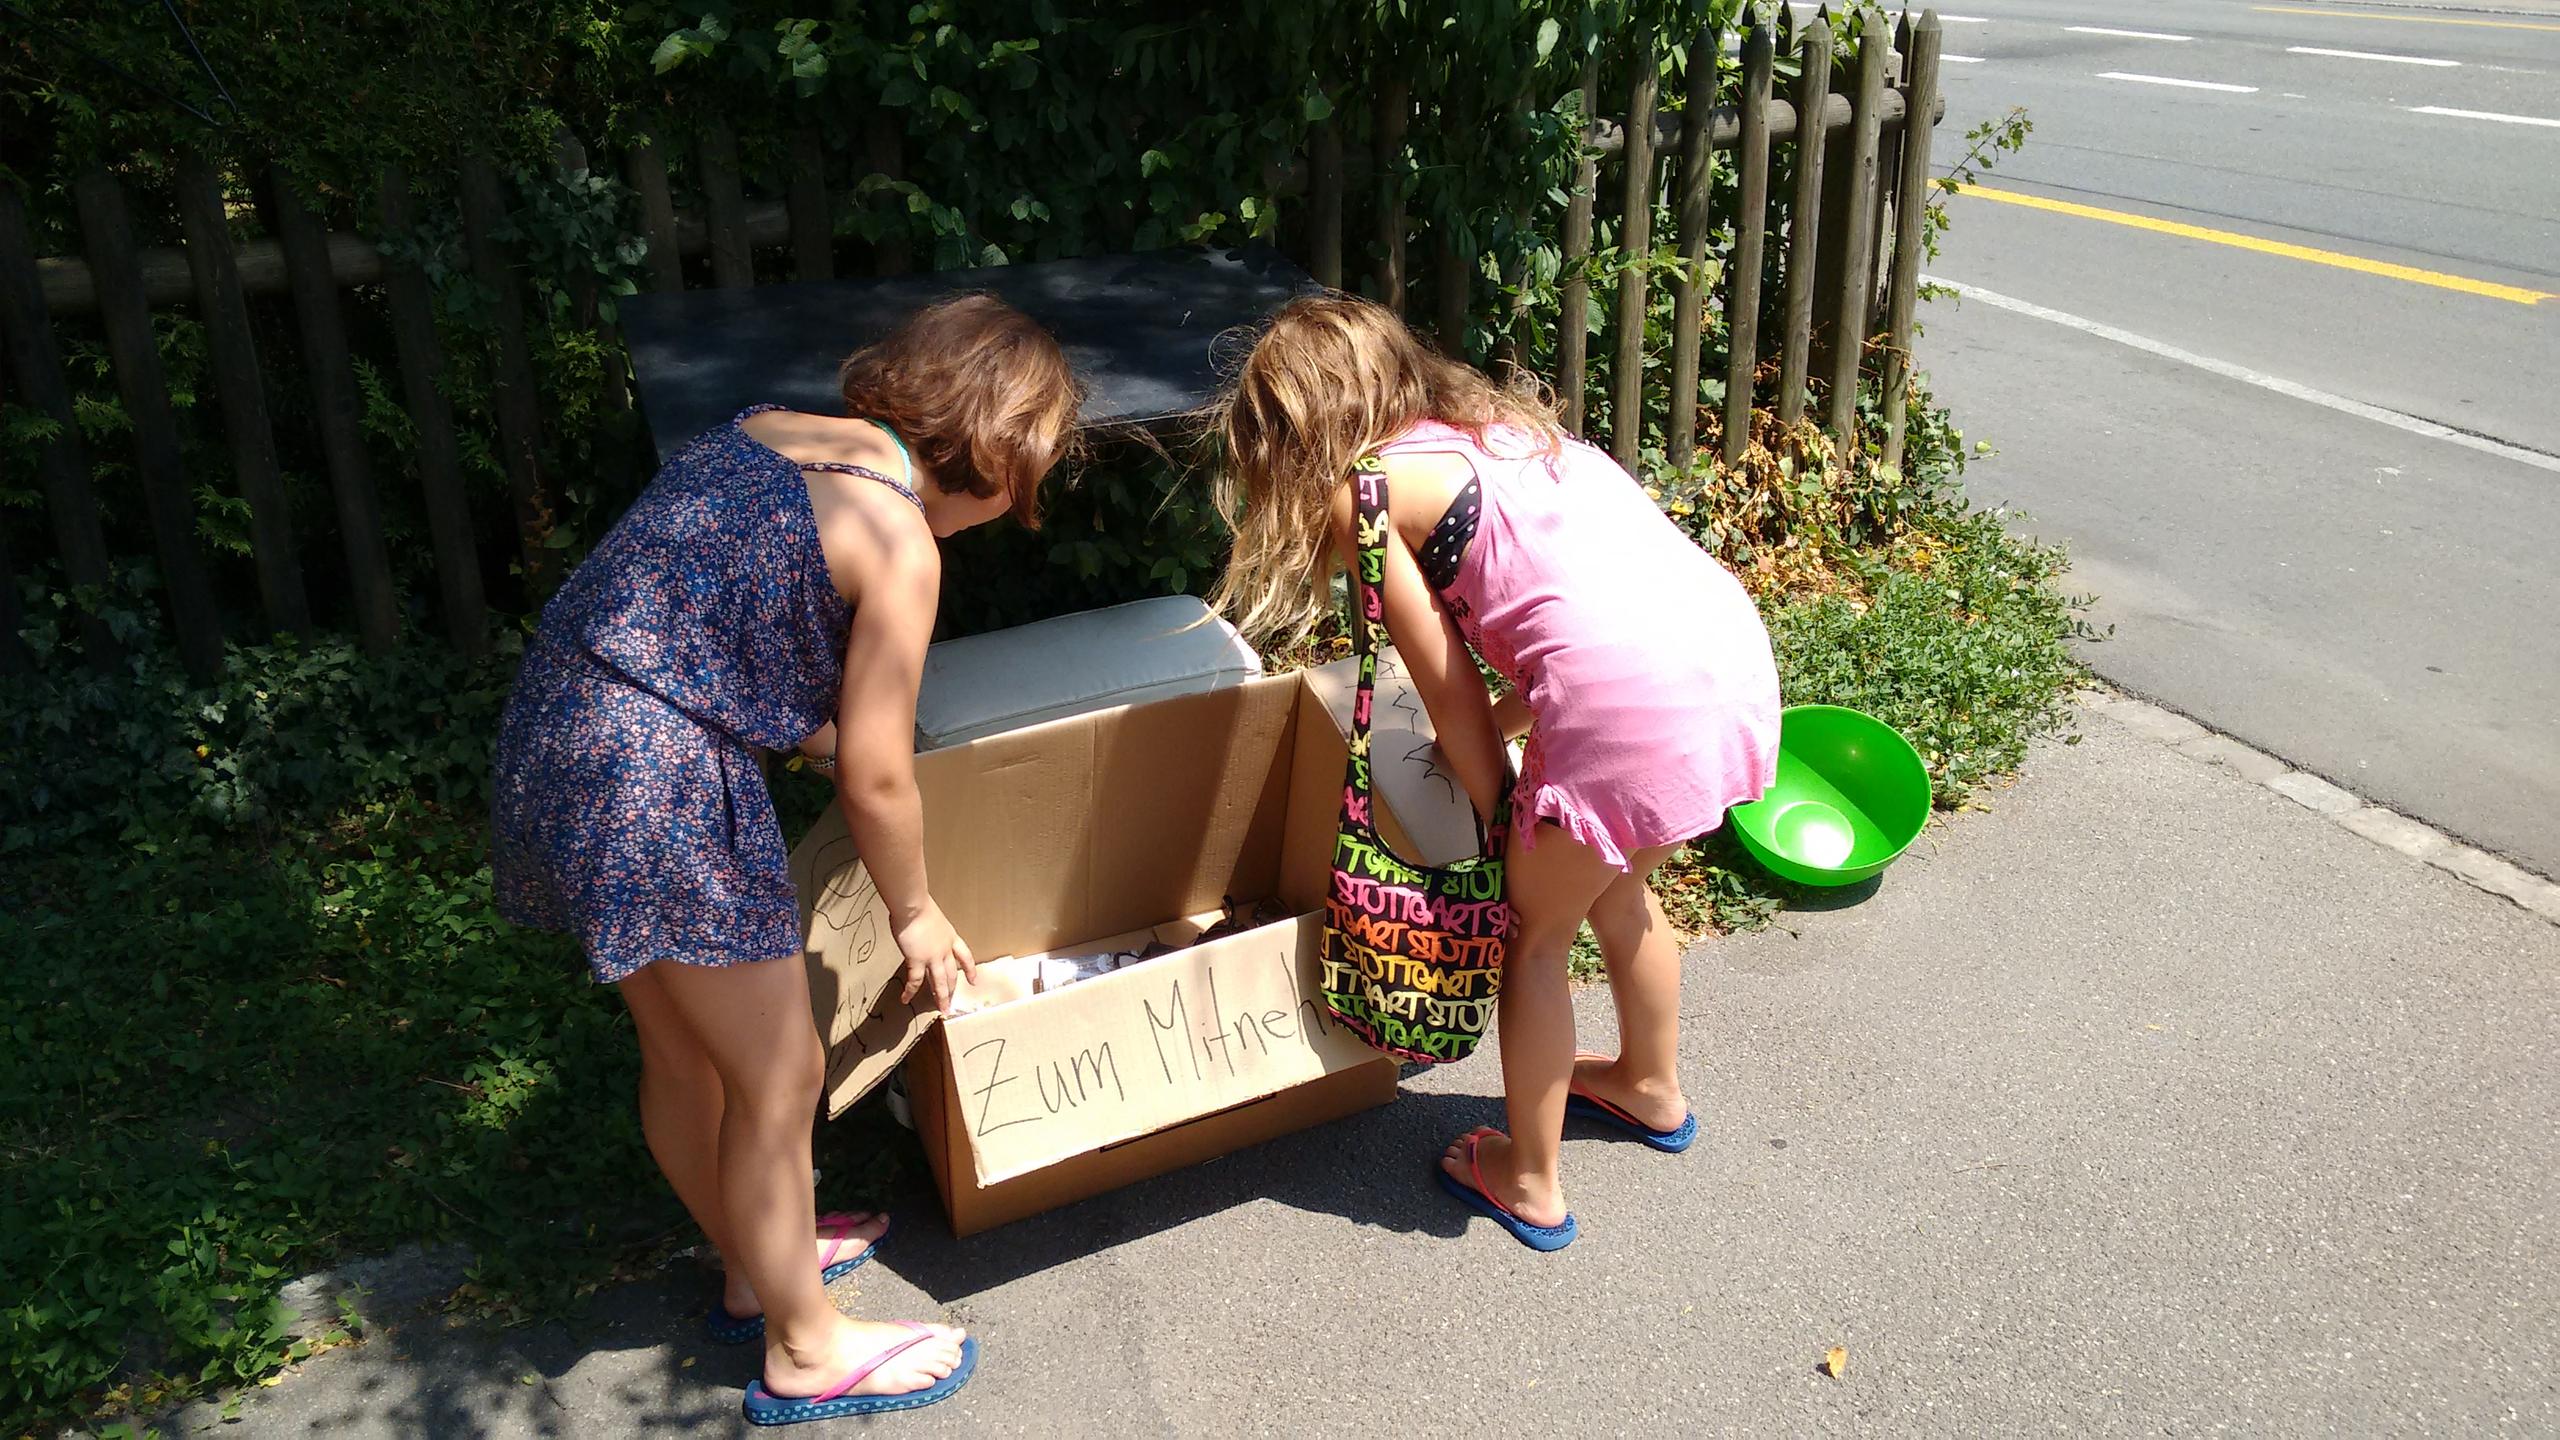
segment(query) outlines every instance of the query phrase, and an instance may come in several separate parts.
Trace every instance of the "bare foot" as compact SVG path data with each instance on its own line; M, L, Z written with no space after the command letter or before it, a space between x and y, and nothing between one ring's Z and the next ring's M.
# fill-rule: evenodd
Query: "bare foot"
M768 1341L763 1377L766 1389L779 1398L805 1398L825 1393L884 1351L913 1338L915 1331L903 1325L840 1318L826 1340L817 1346L797 1353L776 1339ZM846 1393L852 1395L901 1395L924 1389L949 1376L959 1365L965 1332L950 1326L926 1325L930 1337L887 1360Z
M1477 1186L1476 1171L1481 1170L1484 1193L1522 1220L1541 1227L1561 1226L1568 1214L1559 1183L1551 1178L1536 1185L1517 1174L1511 1139L1497 1131L1486 1130L1453 1142L1444 1153L1441 1166L1452 1177L1471 1188ZM1474 1165L1470 1166L1469 1147L1474 1146Z
M1661 1078L1639 1077L1623 1074L1617 1058L1585 1055L1576 1058L1575 1083L1579 1089L1618 1108L1644 1126L1657 1131L1671 1131L1681 1126L1691 1111L1675 1076Z
M852 1211L846 1218L853 1222L850 1228L839 1232L832 1227L822 1225L814 1241L813 1256L823 1265L832 1247L836 1259L841 1260L860 1253L865 1247L878 1241L889 1226L889 1217L885 1214ZM763 1313L761 1304L741 1269L729 1268L724 1272L723 1305L732 1317L746 1319ZM839 1245L835 1238L840 1232L843 1239Z

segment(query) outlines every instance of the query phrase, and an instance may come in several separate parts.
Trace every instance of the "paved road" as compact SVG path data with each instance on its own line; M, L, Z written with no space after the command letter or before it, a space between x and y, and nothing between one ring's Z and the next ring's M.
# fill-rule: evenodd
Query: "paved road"
M2001 451L1973 472L1976 495L2024 509L2035 532L2069 541L2115 639L2088 652L2102 675L2548 874L2560 872L2560 498L2560 6L2545 0L2483 0L2480 8L2382 8L2323 0L2158 0L2138 8L2092 0L1955 0L1946 46L1951 110L1940 141L2019 104L2036 120L2029 146L1984 181L2002 194L1962 196L1938 275L1984 292L1929 311L1922 360L1971 433ZM2275 242L2312 253L2268 254L2216 236Z
M1556 1256L1535 1255L1443 1199L1426 1167L1447 1136L1496 1113L1496 1056L1423 1075L1393 1107L959 1243L920 1213L838 1294L863 1314L957 1314L984 1337L986 1364L960 1400L880 1427L815 1426L816 1435L2010 1435L2015 1434L2536 1435L2560 1428L2560 1069L2560 928L2349 833L2268 791L2093 719L2080 746L2040 746L2019 786L1936 831L1859 905L1786 916L1787 930L1709 943L1690 956L1684 1054L1707 1133L1679 1159L1577 1131L1569 1146L1583 1238ZM248 1393L240 1437L728 1435L753 1358L698 1338L705 1278L691 1273L600 1297L595 1325L492 1333L422 1324ZM1605 1045L1609 1003L1597 989L1578 997L1586 1040ZM1832 1344L1850 1351L1844 1379L1815 1373ZM215 1416L207 1405L165 1430L194 1435Z

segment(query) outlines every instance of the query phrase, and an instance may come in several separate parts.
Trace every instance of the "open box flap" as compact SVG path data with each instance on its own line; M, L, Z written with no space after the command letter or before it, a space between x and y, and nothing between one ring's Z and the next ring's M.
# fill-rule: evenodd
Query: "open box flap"
M864 867L853 858L854 846L839 812L831 806L792 854L792 872L801 900L813 1009L819 1033L827 1041L827 1069L823 1092L829 1116L838 1116L887 1077L937 1018L928 995L913 1005L899 1002L894 988L905 972L886 906Z
M1429 712L1393 650L1381 654L1371 724L1371 768L1373 791L1405 835L1387 837L1410 843L1404 858L1425 865L1452 865L1480 853L1473 812L1454 773L1441 761ZM1357 680L1356 660L1345 659L1305 673L1309 684L1331 715L1340 734L1350 735Z

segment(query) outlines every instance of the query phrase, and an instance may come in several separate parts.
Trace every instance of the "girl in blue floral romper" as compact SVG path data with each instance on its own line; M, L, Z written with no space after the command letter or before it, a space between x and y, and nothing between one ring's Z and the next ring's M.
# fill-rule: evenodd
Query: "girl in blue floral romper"
M956 1390L975 1363L975 1341L948 1327L857 1323L833 1309L822 1283L868 1258L887 1217L814 1215L810 1141L825 1066L802 962L796 898L756 751L796 748L833 775L849 827L890 912L908 968L906 996L929 984L940 1003L973 960L927 890L912 750L915 698L941 584L938 539L1007 514L1035 524L1037 486L1073 442L1079 392L1053 338L993 297L966 296L925 309L844 365L845 418L756 406L679 451L545 608L500 731L495 777L493 866L499 906L511 922L578 935L596 979L616 985L633 1014L643 1057L640 1106L651 1153L724 1262L726 1286L709 1319L719 1339L764 1339L764 1377L748 1388L747 1419L775 1424L929 1403Z

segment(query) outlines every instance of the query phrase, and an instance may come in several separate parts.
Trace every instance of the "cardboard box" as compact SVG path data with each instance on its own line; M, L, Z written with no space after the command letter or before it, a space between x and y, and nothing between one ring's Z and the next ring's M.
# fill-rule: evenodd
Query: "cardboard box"
M1343 783L1352 688L1348 664L1066 719L918 756L933 893L981 958L1059 950L1273 898L1294 917L951 1020L894 997L903 972L885 911L832 811L795 849L816 1014L828 1042L827 1107L838 1115L904 1062L916 1121L955 1232L965 1235L1393 1099L1398 1067L1327 1017L1317 983L1324 894ZM1419 700L1391 667L1382 677L1372 743L1382 831L1405 853L1438 864L1473 851L1473 813L1437 763Z

